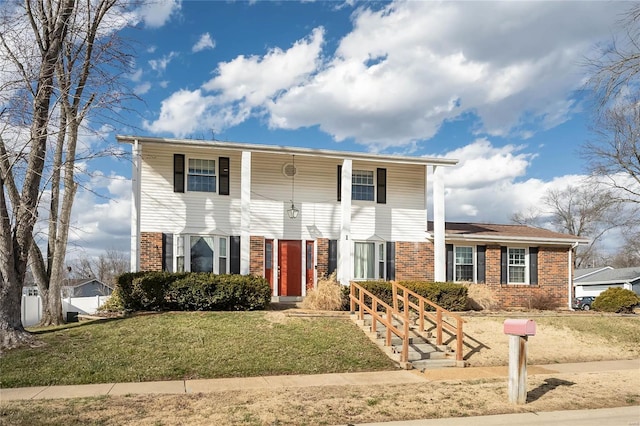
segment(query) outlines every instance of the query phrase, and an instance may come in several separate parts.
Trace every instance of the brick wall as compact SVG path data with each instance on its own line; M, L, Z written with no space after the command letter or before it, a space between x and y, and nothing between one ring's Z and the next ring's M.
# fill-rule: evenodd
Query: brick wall
M316 240L317 264L317 274L318 280L328 275L329 257L329 239L321 238Z
M434 261L433 244L429 242L396 242L395 276L397 281L410 280L420 280L433 281L434 277L434 273L433 269Z
M265 237L255 236L250 236L250 267L249 274L265 277L264 271L265 241Z
M568 301L568 275L569 269L567 248L546 247L540 247L538 254L538 285L514 285L500 284L500 246L488 246L486 254L486 270L487 284L492 291L494 298L505 308L524 308L529 309L537 299L548 297L558 307L567 307Z
M141 232L140 237L140 271L162 271L163 261L162 238L162 232Z

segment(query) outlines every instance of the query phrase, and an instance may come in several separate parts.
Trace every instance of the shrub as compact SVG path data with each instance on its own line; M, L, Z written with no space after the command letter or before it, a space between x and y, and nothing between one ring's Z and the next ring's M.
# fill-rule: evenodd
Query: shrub
M501 308L500 302L495 297L494 293L487 285L481 284L464 284L467 289L467 303L466 308L473 310L497 310Z
M247 310L265 309L271 299L271 290L267 281L263 278L254 276L232 275L217 275L209 273L178 273L156 272L125 273L118 278L115 292L117 292L124 308L129 311L144 310Z
M633 313L633 310L636 305L640 304L640 297L632 291L618 287L611 287L597 296L592 305L593 309L606 312L627 313Z
M559 300L551 295L546 293L537 293L530 296L529 301L529 309L544 310L553 310L557 309L560 305Z
M401 281L399 284L439 305L446 310L455 311L465 310L467 302L467 288L461 284L441 282L407 281ZM393 292L391 282L383 281L367 281L358 283L361 286L389 305L393 307ZM434 308L426 308L430 311Z
M333 273L328 277L322 278L317 282L317 287L307 292L307 294L303 302L302 307L306 309L319 310L329 310L333 311L338 310L343 310L343 296L344 292L343 288L349 288L337 282L335 273Z
M116 287L107 301L97 308L97 312L121 312L125 311L125 306L121 296L118 288Z

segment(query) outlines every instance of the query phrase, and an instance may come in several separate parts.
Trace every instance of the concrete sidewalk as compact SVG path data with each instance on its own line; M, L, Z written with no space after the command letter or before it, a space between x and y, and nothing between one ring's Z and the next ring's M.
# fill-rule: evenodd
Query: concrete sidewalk
M397 421L378 423L357 424L359 426L465 426L472 425L495 426L545 426L549 425L560 426L640 426L640 406L631 406L629 407L610 408L587 410L572 410L548 412L535 412L495 415L436 419L403 421Z
M434 369L422 372L415 370L402 370L371 372L309 375L263 376L258 377L141 382L54 386L0 389L0 401L92 397L108 395L150 394L173 394L206 393L233 390L286 388L347 385L368 386L387 384L400 384L423 383L431 381L454 380L468 380L484 378L508 377L507 366L501 367L479 367ZM640 369L640 359L632 360L606 361L528 366L528 375L562 373L576 373Z

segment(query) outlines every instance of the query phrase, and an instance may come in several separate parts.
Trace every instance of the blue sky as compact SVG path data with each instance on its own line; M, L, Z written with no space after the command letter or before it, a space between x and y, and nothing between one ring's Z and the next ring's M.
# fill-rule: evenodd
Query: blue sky
M136 46L134 71L125 82L144 101L133 105L138 114L125 115L125 123L108 134L107 139L114 143L116 134L196 138L410 155L445 156L460 159L460 165L448 172L446 184L446 220L508 223L512 213L536 206L545 191L583 180L587 168L579 156L580 145L589 139L590 106L582 89L587 73L583 60L596 54L596 45L610 42L618 29L616 22L631 5L627 2L322 2L162 1L138 12L135 26L122 31ZM108 197L100 199L88 192L77 195L74 242L93 253L103 248L129 249L130 165L127 161L103 160L86 165L100 175L93 179L92 188Z

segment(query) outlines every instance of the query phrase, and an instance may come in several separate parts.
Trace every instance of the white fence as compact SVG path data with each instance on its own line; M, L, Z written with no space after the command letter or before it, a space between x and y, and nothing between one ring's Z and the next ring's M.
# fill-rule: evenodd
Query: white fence
M76 312L89 315L96 313L98 307L106 302L110 296L94 296L92 297L85 297L63 298L62 303L63 314L66 318L67 312ZM40 296L22 296L21 315L22 323L24 327L36 325L42 319L42 302Z

